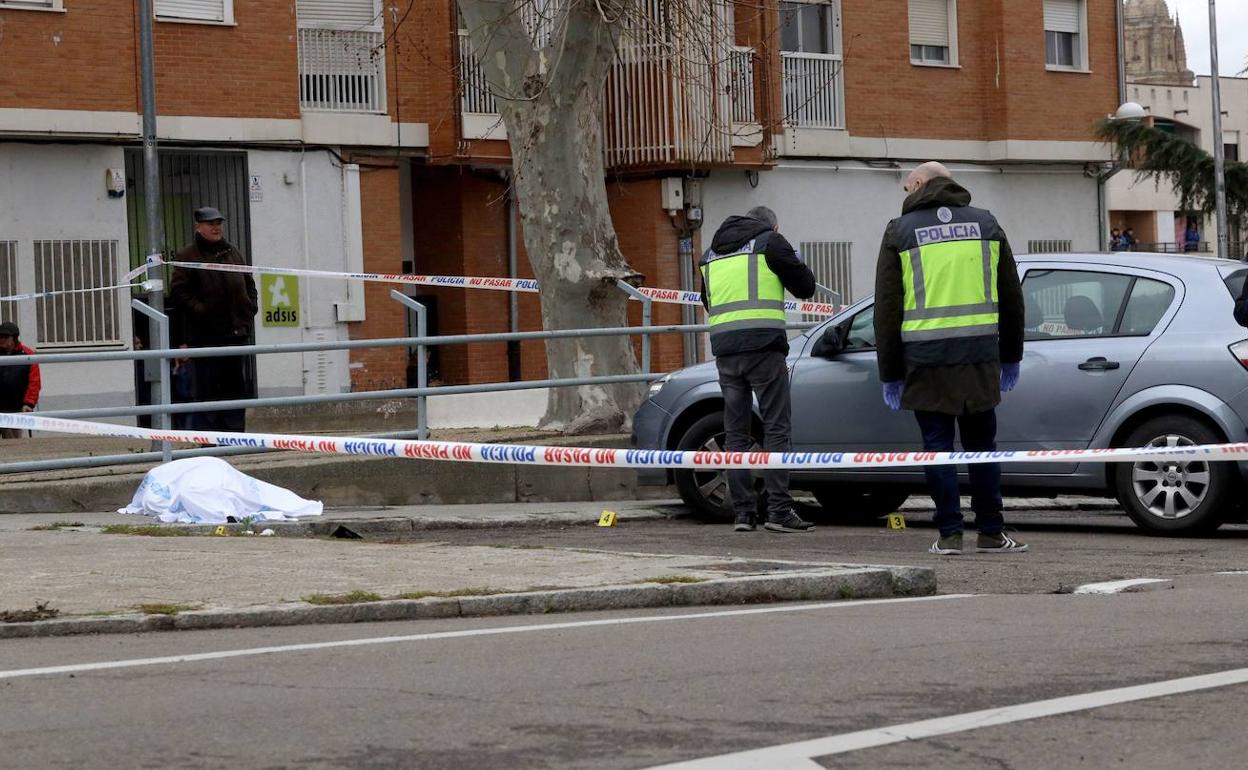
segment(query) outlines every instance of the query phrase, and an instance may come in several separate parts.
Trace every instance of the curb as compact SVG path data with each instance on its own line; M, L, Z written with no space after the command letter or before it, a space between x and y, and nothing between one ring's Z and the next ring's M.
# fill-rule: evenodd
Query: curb
M197 630L430 619L438 619L708 605L723 605L839 599L859 599L930 595L936 592L935 571L929 568L905 567L859 567L800 571L708 580L697 583L618 585L510 593L482 596L396 600L325 606L303 603L235 609L216 609L184 612L173 615L126 615L92 618L71 618L0 625L0 639L99 634L126 634L156 631Z

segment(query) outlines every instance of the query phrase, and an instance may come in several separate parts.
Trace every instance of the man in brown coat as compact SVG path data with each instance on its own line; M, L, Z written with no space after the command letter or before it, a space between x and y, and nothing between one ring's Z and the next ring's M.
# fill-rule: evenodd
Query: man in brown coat
M255 282L251 274L175 267L170 280L170 306L179 319L179 342L186 347L206 347L248 345L254 332L254 318L258 310L258 296ZM244 355L193 359L194 401L211 401L250 398L253 394ZM243 255L223 237L224 216L215 207L204 207L194 211L195 227L194 241L177 253L176 261L247 265ZM245 409L228 409L193 414L187 427L191 429L242 432L245 428Z
M889 222L879 253L876 282L875 327L879 373L888 407L915 411L926 451L953 451L956 424L965 451L994 451L996 428L995 406L1018 382L1024 342L1024 303L1017 268L1006 235L990 212L970 206L971 196L942 164L931 162L916 167L906 180L902 216ZM982 553L1013 553L1027 550L1027 546L1003 532L999 463L969 465L973 508L978 528L977 550ZM962 553L963 523L956 466L945 465L926 468L929 488L936 506L935 522L941 534L928 551L945 556Z

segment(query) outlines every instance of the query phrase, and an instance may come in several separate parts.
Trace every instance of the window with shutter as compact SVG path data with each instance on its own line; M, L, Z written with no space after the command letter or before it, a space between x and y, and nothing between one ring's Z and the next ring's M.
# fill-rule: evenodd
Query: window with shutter
M909 0L909 15L911 58L912 63L921 64L956 64L956 0Z
M233 0L155 0L154 8L156 17L162 20L181 20L232 24L234 20L233 15Z
M59 11L63 10L63 0L0 0L0 8L8 9L49 10Z
M1084 68L1086 60L1086 35L1084 29L1084 15L1083 0L1043 0L1046 57L1046 65L1050 67L1076 69Z
M332 28L359 30L368 29L381 29L381 10L376 0L297 0L296 8L299 25L307 27Z

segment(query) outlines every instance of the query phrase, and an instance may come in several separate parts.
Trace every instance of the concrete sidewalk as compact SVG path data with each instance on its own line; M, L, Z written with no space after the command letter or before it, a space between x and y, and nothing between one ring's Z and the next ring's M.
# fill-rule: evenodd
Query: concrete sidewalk
M152 536L141 530L109 534L107 526L146 527L152 522L142 516L22 514L0 516L0 586L0 637L363 621L645 607L918 595L935 592L935 576L931 569L627 553L610 550L610 531L604 531L603 550L454 546L439 543L436 528L595 525L603 505L584 503L559 505L417 506L402 509L331 511L319 522L269 526L286 534L270 537L242 534L239 524L228 527L229 536L212 535L213 528L160 525L159 532L178 532L182 536ZM615 506L621 524L669 516L672 506L632 503ZM366 536L364 540L313 536L342 526Z

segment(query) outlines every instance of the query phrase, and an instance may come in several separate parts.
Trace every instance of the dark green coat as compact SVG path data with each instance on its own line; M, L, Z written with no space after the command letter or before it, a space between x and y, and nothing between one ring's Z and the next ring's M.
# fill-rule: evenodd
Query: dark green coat
M901 405L906 410L939 412L954 415L987 411L1000 403L1000 364L1021 362L1024 336L1024 305L1017 267L1007 240L1002 235L998 271L999 343L997 351L986 360L949 365L917 366L907 361L901 335L904 294L899 238L895 232L896 219L886 227L877 262L874 321L880 379L884 382L904 380L906 384ZM903 215L915 210L940 206L957 207L970 206L971 194L951 179L935 178L905 199L902 211Z

